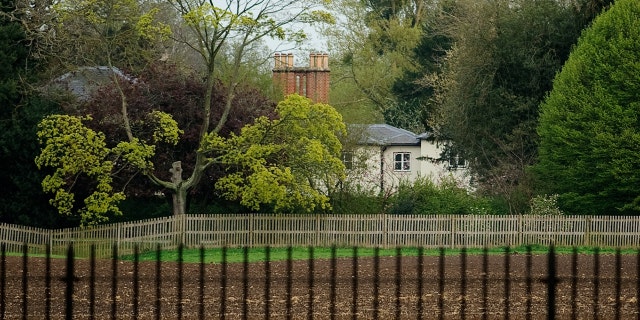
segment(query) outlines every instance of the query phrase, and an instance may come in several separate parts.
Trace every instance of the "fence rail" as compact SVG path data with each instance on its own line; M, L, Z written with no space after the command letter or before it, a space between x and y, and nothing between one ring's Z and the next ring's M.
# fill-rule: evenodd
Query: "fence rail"
M531 245L582 246L640 248L640 217L616 216L537 216L529 215L507 216L477 215L306 215L247 214L223 214L219 215L183 215L83 228L74 228L49 230L0 223L0 242L5 243L9 252L21 252L25 242L29 247L31 252L42 253L48 245L54 254L63 255L69 243L73 243L77 255L88 256L90 246L95 246L98 253L109 253L114 244L122 254L131 253L136 245L142 250L153 250L158 243L164 248L175 248L181 243L188 247L236 247L333 246L384 247L409 246L431 248L443 247L462 248Z

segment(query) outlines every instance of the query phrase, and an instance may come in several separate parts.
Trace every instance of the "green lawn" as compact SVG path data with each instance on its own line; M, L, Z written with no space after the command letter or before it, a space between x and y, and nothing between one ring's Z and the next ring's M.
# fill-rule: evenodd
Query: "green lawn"
M186 263L199 263L201 259L201 252L204 253L204 263L222 263L223 249L206 249L202 252L198 249L183 249L182 256L182 261ZM266 261L267 248L247 248L247 262L257 262ZM245 252L243 248L227 248L226 253L227 263L236 263L245 261ZM270 261L280 261L287 260L289 252L287 248L271 248L269 254ZM306 247L296 247L291 249L291 256L293 260L307 260L310 256L310 249ZM313 251L313 259L330 259L333 255L331 247L315 247ZM178 261L179 250L166 250L160 252L161 261ZM335 248L335 257L340 258L351 258L354 254L354 248ZM358 248L357 253L358 257L375 257L375 248ZM139 254L139 261L155 261L157 257L155 250ZM416 256L420 253L418 248L401 248L399 253L403 256ZM379 257L385 257L396 256L398 249L379 249ZM547 254L550 248L542 246L531 246L531 254ZM597 249L593 247L577 247L577 252L581 254L594 254ZM559 254L572 254L574 249L570 247L558 247L555 251ZM423 254L427 256L436 256L441 254L440 249L424 249ZM527 250L525 246L509 248L510 253L525 254ZM488 249L488 254L505 254L506 247ZM467 254L474 255L482 254L484 250L480 248L467 248ZM460 249L444 249L444 255L458 255L463 251ZM616 249L599 249L599 254L614 254ZM622 249L621 254L637 254L639 250L631 249ZM134 260L133 255L122 256L122 260Z

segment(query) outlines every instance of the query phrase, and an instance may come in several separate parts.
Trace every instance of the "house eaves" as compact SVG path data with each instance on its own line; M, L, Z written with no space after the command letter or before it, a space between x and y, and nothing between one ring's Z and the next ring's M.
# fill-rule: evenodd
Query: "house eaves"
M373 124L369 125L354 125L352 132L358 132L357 134L361 135L358 140L358 144L365 145L392 146L414 146L420 144L420 138L415 134L410 131L384 124Z

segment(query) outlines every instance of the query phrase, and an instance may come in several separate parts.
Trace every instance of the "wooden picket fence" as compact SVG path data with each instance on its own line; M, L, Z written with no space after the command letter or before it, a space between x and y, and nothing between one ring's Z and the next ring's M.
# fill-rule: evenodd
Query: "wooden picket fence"
M49 230L0 223L0 242L5 243L9 252L22 252L26 243L31 253L44 253L48 244L54 254L63 255L69 244L73 242L77 256L88 256L91 245L95 247L97 252L109 256L114 245L122 255L131 253L136 246L141 250L154 250L159 246L166 249L177 248L179 244L189 247L242 247L329 246L390 247L463 248L530 245L589 246L623 248L640 248L640 217L632 216L551 216L517 215L500 216L488 215L331 215L301 214L286 215L270 214L246 214L194 215L190 214L83 228L74 228Z

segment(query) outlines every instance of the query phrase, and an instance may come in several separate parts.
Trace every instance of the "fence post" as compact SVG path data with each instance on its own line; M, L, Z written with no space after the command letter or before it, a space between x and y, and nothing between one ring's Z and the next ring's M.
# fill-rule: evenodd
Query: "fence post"
M388 232L387 218L387 214L386 213L382 213L382 225L383 231L382 229L383 234L382 241L382 245L385 249L389 247Z
M122 227L122 223L120 223L117 225L116 234L116 244L117 250L120 250L121 232Z
M48 250L52 250L53 246L53 232L55 232L51 229L47 230L47 242L50 249Z
M456 222L455 215L451 215L450 219L451 233L450 245L452 249L455 248L456 244L455 238L456 234Z
M518 246L523 245L523 240L522 223L523 225L522 219L522 215L517 215L518 222L517 227L517 238Z
M249 247L253 248L254 240L254 214L250 214L249 217Z
M186 245L186 232L187 226L186 228L187 220L187 216L186 214L182 214L181 217L181 232L180 237L181 241L180 242L183 246Z
M590 216L586 216L584 217L585 221L585 226L584 245L586 246L590 246L591 244L591 218Z
M321 233L320 226L321 226L320 221L320 214L317 213L315 214L316 228L314 244L316 246L318 246L320 242L320 231Z

